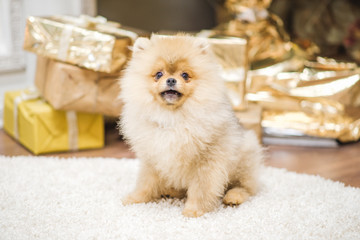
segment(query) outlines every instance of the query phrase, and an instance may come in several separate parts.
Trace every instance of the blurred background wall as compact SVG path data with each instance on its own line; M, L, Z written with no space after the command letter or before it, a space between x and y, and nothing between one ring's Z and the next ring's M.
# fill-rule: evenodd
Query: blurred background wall
M125 25L146 30L152 32L156 32L162 30L189 31L195 31L212 28L216 25L215 16L215 1L209 0L150 0L123 0L119 1L107 0L98 0L97 3L98 14L105 16L110 20L117 21Z

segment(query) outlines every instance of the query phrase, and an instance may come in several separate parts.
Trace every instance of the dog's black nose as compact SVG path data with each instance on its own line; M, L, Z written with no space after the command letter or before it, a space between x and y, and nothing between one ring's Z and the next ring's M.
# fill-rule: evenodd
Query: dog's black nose
M168 78L166 82L169 87L171 87L175 86L176 82L177 82L176 79L172 78L169 78L169 80Z

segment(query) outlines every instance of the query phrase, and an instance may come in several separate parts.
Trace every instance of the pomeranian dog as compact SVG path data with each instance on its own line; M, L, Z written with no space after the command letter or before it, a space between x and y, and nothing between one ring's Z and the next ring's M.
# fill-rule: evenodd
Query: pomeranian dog
M243 129L235 116L228 98L223 80L219 76L219 67L215 62L206 39L197 38L185 35L169 36L152 35L150 39L146 38L138 38L133 47L133 55L120 81L121 89L120 97L124 104L120 122L120 128L123 135L141 162L140 169L135 190L123 200L123 204L143 203L153 201L164 196L186 198L183 215L189 217L197 217L215 209L220 203L221 197L224 204L233 205L241 204L257 191L257 171L262 160L262 148L253 132Z

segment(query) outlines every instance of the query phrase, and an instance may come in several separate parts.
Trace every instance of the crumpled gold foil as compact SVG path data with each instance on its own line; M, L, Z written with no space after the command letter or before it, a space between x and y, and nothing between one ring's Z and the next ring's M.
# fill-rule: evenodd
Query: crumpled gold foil
M335 115L331 117L327 117L319 115L313 115L298 111L278 111L264 110L262 117L262 128L269 128L278 132L285 132L290 129L304 135L325 138L337 139L341 142L350 142L359 140L360 136L360 119L359 108L347 108L343 114L339 115Z
M25 32L24 49L35 53L39 55L62 61L96 71L111 73L119 71L126 62L130 54L129 47L137 37L136 33L118 28L120 26L113 22L107 22L106 19L100 17L96 18L85 16L78 18L67 16L37 17L30 16L27 20Z
M347 70L352 70L358 67L356 63L343 62L339 62L334 59L321 57L317 57L316 60L317 61L305 61L305 66L311 68L322 70L342 71Z
M301 72L282 72L272 75L253 75L248 86L247 100L260 104L264 108L262 126L265 128L271 128L283 133L285 129L290 129L306 135L327 138L334 138L343 142L354 141L360 139L360 69L351 64L341 63L328 59L326 64L322 58L319 62L313 62L311 66L321 66L321 69L341 69L341 71L323 71L313 68L306 68Z

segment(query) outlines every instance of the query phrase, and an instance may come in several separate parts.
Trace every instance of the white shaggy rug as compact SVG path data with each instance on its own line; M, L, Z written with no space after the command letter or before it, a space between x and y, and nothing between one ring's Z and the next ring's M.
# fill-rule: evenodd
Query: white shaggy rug
M43 157L8 157L0 156L0 240L31 239L327 239L360 239L360 189L356 188L346 187L341 183L330 181L316 176L302 175L278 169L267 167L262 171L261 180L262 187L260 193L249 201L237 207L221 207L216 211L195 219L186 218L180 215L185 202L178 200L163 200L158 203L123 206L120 199L134 187L138 166L138 160L126 160L95 158L83 158L63 159Z

